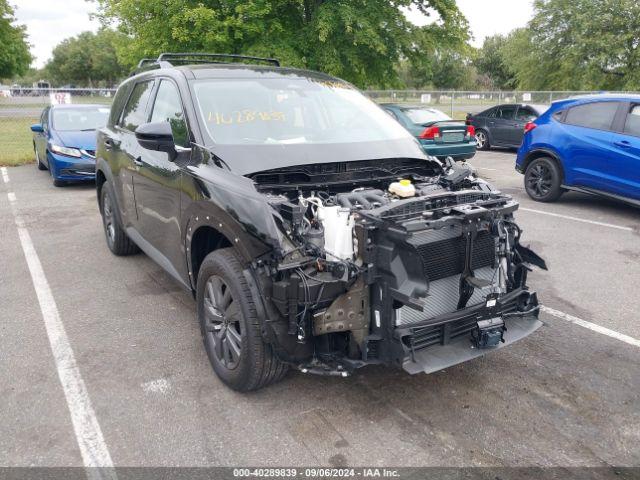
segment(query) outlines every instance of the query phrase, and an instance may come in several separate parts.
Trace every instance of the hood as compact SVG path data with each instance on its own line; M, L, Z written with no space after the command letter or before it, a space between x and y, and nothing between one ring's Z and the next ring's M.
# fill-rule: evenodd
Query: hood
M97 133L94 129L90 131L52 131L52 137L66 147L96 151L96 137Z
M416 140L411 138L404 139L369 142L326 144L228 145L216 144L205 148L222 160L236 174L245 175L262 171L300 165L306 165L339 162L400 158L429 159Z

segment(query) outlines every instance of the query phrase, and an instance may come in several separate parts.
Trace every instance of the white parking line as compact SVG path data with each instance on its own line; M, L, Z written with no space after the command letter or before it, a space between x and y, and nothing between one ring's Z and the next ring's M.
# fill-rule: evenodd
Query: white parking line
M541 306L541 311L560 319L565 320L604 335L614 338L618 340L637 347L640 347L640 340L636 339L632 337L584 320L546 306Z
M556 217L574 221L616 229L625 231L632 232L635 230L633 228L601 222L597 221L589 220L571 216L554 213L533 209L521 207L519 210L541 214Z
M10 179L9 178L8 172L6 167L0 167L1 174L3 179L4 183L9 183Z
M99 479L115 479L116 475L111 457L107 447L87 390L76 361L55 301L36 251L23 219L17 210L17 200L14 192L8 192L8 197L22 247L38 300L57 371L66 399L79 448L88 477Z

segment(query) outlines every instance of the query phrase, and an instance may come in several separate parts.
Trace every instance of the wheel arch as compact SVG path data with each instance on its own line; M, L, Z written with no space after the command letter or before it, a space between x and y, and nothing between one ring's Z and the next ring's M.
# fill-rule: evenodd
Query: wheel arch
M102 210L102 206L100 201L100 197L102 189L106 180L106 176L102 170L98 169L96 171L96 175L95 179L96 183L96 189L98 202L100 210Z
M546 148L540 148L532 151L528 153L522 166L522 172L525 173L529 165L535 160L539 158L545 157L549 157L555 162L559 169L561 174L561 180L563 184L566 177L564 167L559 155L554 151L550 149Z
M96 159L96 196L100 210L102 208L100 204L100 197L102 189L104 185L107 181L111 181L113 183L112 173L107 162L101 158ZM119 199L115 198L114 200L117 204L118 200ZM117 205L118 209L119 214L119 205Z
M204 224L196 227L190 234L187 241L187 257L191 282L194 292L197 287L197 281L200 268L207 255L214 251L224 248L233 247L232 241L222 232L209 224Z

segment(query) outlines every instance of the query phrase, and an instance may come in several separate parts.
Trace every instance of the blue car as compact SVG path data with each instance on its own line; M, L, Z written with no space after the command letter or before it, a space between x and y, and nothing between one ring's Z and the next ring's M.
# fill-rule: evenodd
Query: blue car
M526 124L524 138L517 155L516 170L523 174L526 191L533 200L544 202L556 201L567 189L609 197L640 206L640 95L618 95L602 94L555 101L550 108L536 120Z
M95 180L95 166L96 130L106 125L109 112L109 107L98 105L54 105L44 109L40 119L40 123L32 125L33 143L38 170L49 170L55 186L62 186L71 181L86 180Z

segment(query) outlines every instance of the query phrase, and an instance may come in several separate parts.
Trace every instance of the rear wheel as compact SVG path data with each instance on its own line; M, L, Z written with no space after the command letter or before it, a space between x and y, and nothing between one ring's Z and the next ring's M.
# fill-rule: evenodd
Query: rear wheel
M128 236L121 225L116 209L112 190L109 183L105 183L100 190L100 207L107 244L112 253L119 256L130 255L138 252L139 250L137 246Z
M524 181L527 194L534 200L542 202L552 202L558 199L562 194L562 176L559 168L557 164L552 158L546 157L542 157L534 160L529 164L525 172L525 176Z
M487 133L483 130L477 130L475 134L475 137L478 151L479 150L487 150L491 147L489 142Z
M215 250L205 258L199 270L196 295L199 321L206 351L213 369L221 380L232 389L239 391L247 391L256 390L279 380L286 374L287 366L277 358L271 346L263 341L261 333L261 325L251 293L243 272L244 268L232 248Z

